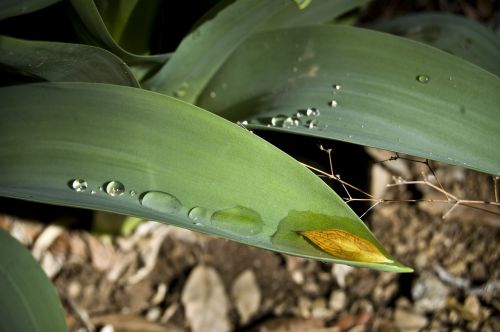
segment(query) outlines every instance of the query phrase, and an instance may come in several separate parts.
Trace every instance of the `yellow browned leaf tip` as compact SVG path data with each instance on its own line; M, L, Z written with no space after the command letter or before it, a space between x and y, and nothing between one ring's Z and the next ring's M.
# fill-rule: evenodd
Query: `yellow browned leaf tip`
M327 253L338 258L348 260L372 263L390 263L394 262L383 255L377 247L367 240L359 237L351 233L337 229L328 229L326 230L311 230L297 232L308 239L312 243Z

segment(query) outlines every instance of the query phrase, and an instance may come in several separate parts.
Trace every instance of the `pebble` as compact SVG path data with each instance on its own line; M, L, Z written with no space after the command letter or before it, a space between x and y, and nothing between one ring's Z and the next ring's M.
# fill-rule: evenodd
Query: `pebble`
M418 312L433 312L441 309L446 306L446 299L449 293L449 288L431 273L423 273L415 282L412 288L412 297L415 302L415 307Z
M346 307L347 299L345 292L341 290L334 290L330 295L329 302L329 306L333 313L337 313L341 311Z
M423 328L428 324L428 319L423 315L416 313L397 308L395 312L394 317L395 323L398 328L403 332L415 332L419 331Z

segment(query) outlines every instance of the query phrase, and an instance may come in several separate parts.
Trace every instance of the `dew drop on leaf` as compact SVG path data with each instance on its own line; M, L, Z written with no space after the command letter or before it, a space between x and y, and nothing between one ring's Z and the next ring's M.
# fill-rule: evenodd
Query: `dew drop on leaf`
M330 107L334 108L338 106L338 102L336 100L332 100L328 103Z
M122 195L125 191L125 187L121 182L112 180L114 181L109 181L109 182L105 184L105 190L107 194L114 197Z
M189 210L188 215L189 218L198 224L203 224L200 222L208 218L208 212L205 208L201 207L193 207L193 208Z
M182 203L174 196L170 194L164 192L156 191L150 191L141 195L140 204L145 207L159 212L171 214L178 212L182 207Z
M86 181L82 179L74 179L75 180L71 180L69 183L70 188L77 192L82 192L86 190L88 186L88 185Z
M260 233L262 230L263 222L259 213L251 209L241 206L234 206L236 207L217 211L212 215L211 220L212 224L216 227L220 227L221 229L235 234L248 236Z
M423 74L419 74L416 78L419 83L424 83L424 84L429 82L430 81L430 77L427 75Z

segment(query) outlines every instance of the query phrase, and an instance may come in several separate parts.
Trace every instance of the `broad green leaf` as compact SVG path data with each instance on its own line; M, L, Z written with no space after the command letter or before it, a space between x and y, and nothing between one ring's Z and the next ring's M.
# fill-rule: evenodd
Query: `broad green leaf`
M108 83L138 87L139 85L125 63L108 51L96 47L84 45L52 42L30 41L0 36L0 63L8 68L21 74L31 76L50 81L70 81Z
M232 120L248 121L251 128L257 128L290 132L333 139L400 152L453 164L493 174L500 174L500 155L497 150L500 143L500 78L462 59L420 43L383 33L345 26L321 26L284 29L259 33L242 44L213 78L196 103L202 107Z
M327 1L313 1L307 8L300 10L295 3L289 0L239 0L226 7L216 14L211 12L205 16L213 18L200 25L190 34L186 36L170 60L150 79L144 82L144 87L155 91L174 96L189 102L194 102L203 88L236 48L249 36L257 31L286 26L318 25L331 20L349 10L367 2L367 0L350 1L345 0Z
M80 20L74 20L75 27L80 34L87 42L91 42L104 47L118 56L129 65L143 65L156 66L162 64L168 59L169 55L165 54L145 56L133 54L124 49L119 46L108 31L107 28L102 19L97 8L92 0L71 0L71 4Z
M76 83L43 83L0 88L0 195L113 212L156 220L223 237L251 245L301 256L384 270L406 272L411 270L396 262L388 254L352 210L318 177L287 155L250 132L213 114L171 97L143 90L104 84ZM304 238L298 231L313 231L337 229L369 242L386 258L387 262L372 262L334 257Z
M30 13L44 8L54 4L61 0L2 0L0 3L0 20L12 17Z
M495 35L493 31L474 21L460 16L433 13L431 14L419 14L407 16L388 21L377 23L372 28L410 38L430 45L441 49L447 52L463 58L499 76L500 76L500 38Z
M122 47L132 53L143 55L149 54L150 48L149 44L151 33L159 7L160 1L156 0L141 1L137 0L100 0L95 2L108 29L114 40Z
M0 331L67 331L63 310L56 292L54 288L37 261L32 257L31 253L1 228L0 231Z

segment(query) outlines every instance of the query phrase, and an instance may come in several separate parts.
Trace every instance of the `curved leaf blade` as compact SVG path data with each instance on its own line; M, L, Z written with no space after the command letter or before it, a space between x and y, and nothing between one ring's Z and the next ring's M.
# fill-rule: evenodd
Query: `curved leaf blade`
M0 3L0 21L7 18L21 15L30 13L44 8L52 5L62 0L2 0Z
M500 111L500 79L473 64L434 48L415 42L383 33L345 26L323 26L262 32L243 43L214 77L196 104L232 120L249 121L250 127L284 131L351 142L362 145L371 146L441 161L493 174L500 174L500 155L497 150L500 143ZM298 119L297 125L282 122L274 126L272 118L281 114L292 119L309 108L319 109L320 115Z
M53 81L94 82L140 87L127 65L117 57L108 51L95 47L85 45L53 42L30 41L0 36L0 63L22 74L36 77L44 80Z
M37 261L32 257L31 253L7 233L0 228L0 294L0 331L67 331L63 310L56 292L54 288Z
M284 153L246 130L217 116L171 97L142 90L112 85L80 83L45 83L1 88L0 130L4 133L0 138L0 195L108 211L153 219L260 247L327 261L401 272L410 271L390 256L350 208L318 177ZM372 243L390 262L371 262L343 259L325 253L306 241L296 232L318 228L340 229Z
M367 2L367 0L314 1L301 11L292 1L286 0L269 1L265 0L241 0L233 3L217 13L213 19L207 21L185 37L171 59L152 77L144 83L144 87L155 91L174 96L189 102L194 102L199 94L210 79L231 54L245 39L256 31L272 29L283 27L321 24L331 20L349 10Z
M133 54L125 50L117 44L107 29L94 2L90 0L70 0L73 8L81 21L75 20L74 23L77 29L84 39L90 40L98 45L102 45L110 51L115 54L128 64L133 65L143 65L156 66L162 64L167 61L170 55L168 54L163 54L146 56Z
M413 39L441 49L447 52L463 58L485 69L500 77L500 39L491 30L480 24L472 20L460 16L445 14L431 13L429 14L417 14L394 19L389 21L377 23L372 28Z

